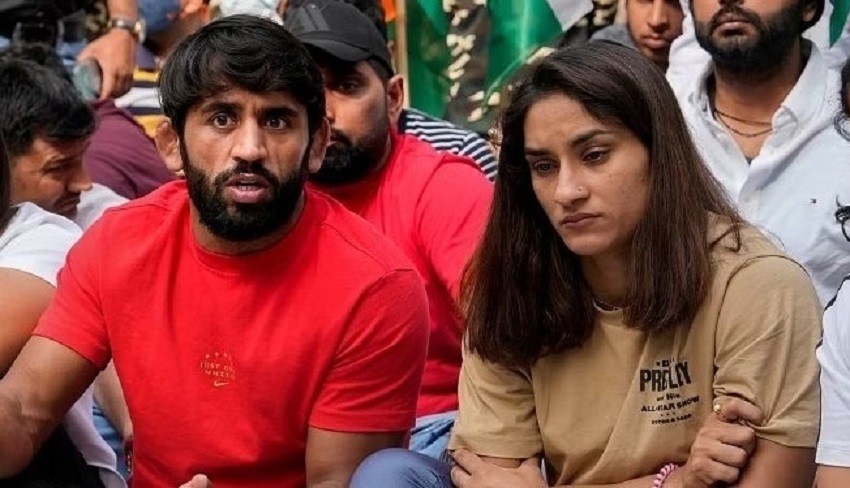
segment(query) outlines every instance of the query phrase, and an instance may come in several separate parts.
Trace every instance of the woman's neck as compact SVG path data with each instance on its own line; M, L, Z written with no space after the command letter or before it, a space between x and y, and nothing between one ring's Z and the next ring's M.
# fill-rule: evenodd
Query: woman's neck
M613 255L600 256L581 258L582 272L592 294L597 301L609 306L621 308L626 305L628 274L630 270L630 258L625 254L620 253Z

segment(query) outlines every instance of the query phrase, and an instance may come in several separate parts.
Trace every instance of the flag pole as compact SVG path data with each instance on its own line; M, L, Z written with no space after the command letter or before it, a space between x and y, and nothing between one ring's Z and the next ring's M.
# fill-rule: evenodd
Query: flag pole
M404 107L410 107L410 94L411 90L410 85L408 52L407 31L406 0L395 0L396 8L396 37L395 42L396 62L398 73L402 75L405 82L404 99Z

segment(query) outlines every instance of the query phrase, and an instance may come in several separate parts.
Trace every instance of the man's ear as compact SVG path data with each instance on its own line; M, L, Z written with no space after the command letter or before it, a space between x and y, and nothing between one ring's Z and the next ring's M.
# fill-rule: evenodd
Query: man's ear
M387 84L387 96L388 118L391 127L397 127L400 116L404 107L405 91L404 80L403 76L397 74L390 78Z
M157 125L154 139L156 146L168 169L176 174L183 169L183 162L181 152L179 147L180 139L169 118L164 120Z
M324 160L327 147L329 143L330 133L330 125L327 119L323 117L320 125L313 135L311 146L308 150L309 151L308 166L308 171L312 174L318 172L321 167Z
M803 21L807 23L812 21L817 13L818 7L817 2L808 2L808 5L804 8L803 13Z

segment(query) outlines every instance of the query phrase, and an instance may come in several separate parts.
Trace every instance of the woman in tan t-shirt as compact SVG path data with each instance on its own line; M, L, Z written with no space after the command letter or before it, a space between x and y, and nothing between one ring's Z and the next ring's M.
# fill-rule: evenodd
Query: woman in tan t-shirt
M701 488L729 482L741 487L811 488L820 407L815 348L820 336L820 306L806 272L740 218L700 159L673 94L659 69L633 51L607 43L597 43L558 52L533 64L514 87L501 121L502 143L493 209L483 239L465 277L464 302L468 329L460 387L460 408L451 443L455 469L399 451L380 453L364 462L351 486L447 486L474 487L609 486L648 488L654 486Z

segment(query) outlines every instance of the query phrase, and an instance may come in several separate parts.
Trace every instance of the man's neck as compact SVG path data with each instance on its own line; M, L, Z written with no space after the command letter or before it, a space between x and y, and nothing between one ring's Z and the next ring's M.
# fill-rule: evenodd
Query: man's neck
M214 234L201 222L196 209L192 204L191 213L191 222L194 237L200 246L206 250L216 254L234 256L255 253L271 247L286 237L292 230L298 221L304 209L305 197L303 193L288 222L270 234L251 241L239 242L224 239Z
M801 44L797 42L782 62L777 63L773 69L754 73L746 73L727 71L715 65L713 76L713 98L716 109L732 116L748 120L769 122L797 83L805 65Z

